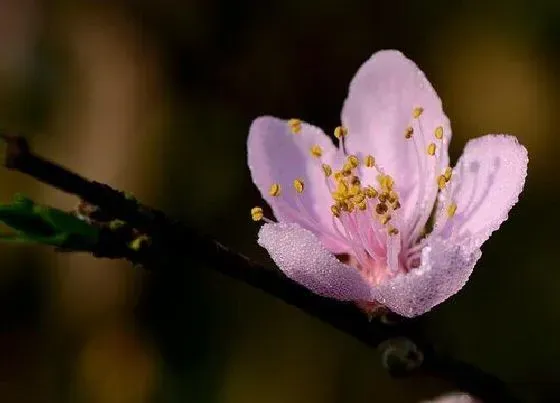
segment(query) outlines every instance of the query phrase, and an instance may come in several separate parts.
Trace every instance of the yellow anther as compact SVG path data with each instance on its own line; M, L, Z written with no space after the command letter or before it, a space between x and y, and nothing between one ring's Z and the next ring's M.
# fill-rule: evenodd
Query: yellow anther
M341 203L341 209L346 212L352 212L354 208L354 204L350 201L347 200Z
M385 203L389 198L389 193L387 192L383 192L378 195L378 199L381 203Z
M253 221L259 221L263 219L264 215L263 209L262 208L257 206L257 207L252 208L250 212L251 212L251 217Z
M382 174L377 176L377 178L382 190L385 192L388 192L392 190L394 183L393 179L390 175L386 175Z
M348 193L349 193L350 196L354 196L360 193L361 193L361 188L359 184L357 185L351 185L351 186Z
M372 199L373 198L377 197L378 193L376 189L375 190L372 186L368 186L363 189L363 190L368 198Z
M343 166L342 172L341 170L343 176L350 176L352 173L353 166L349 163L345 163Z
M346 127L342 126L339 126L335 128L334 132L334 136L338 139L340 139L347 136L348 134L348 130Z
M310 152L312 156L317 157L317 158L322 156L322 150L320 146L318 145L314 145L310 148Z
M118 219L116 219L109 222L109 229L113 231L115 231L122 228L126 225L126 222L122 220Z
M364 201L357 203L356 202L356 206L357 206L359 210L364 211L367 209L367 204L364 199Z
M357 168L359 165L359 161L358 157L354 155L350 155L349 157L348 155L348 165L349 163L352 167L353 168Z
M346 199L346 195L340 192L336 191L337 192L332 192L331 195L334 201L341 202L345 200Z
M375 165L375 158L371 155L367 155L364 159L364 163L366 167L374 167Z
M269 195L275 197L280 195L281 189L280 185L277 183L275 183L271 185L269 189Z
M293 185L295 189L298 193L302 193L304 190L304 184L303 180L299 179L295 179L293 183Z
M393 210L397 210L402 207L401 206L401 205L399 201L398 200L392 204L392 205Z
M424 110L424 108L422 107L417 107L413 109L413 117L415 118L419 118L422 114Z
M380 223L383 225L387 224L391 219L391 216L388 214L384 214L386 215L381 215L379 218Z
M334 174L334 178L337 182L341 180L342 180L343 176L343 175L342 171L336 171Z
M353 197L353 201L355 204L359 204L365 201L366 197L366 195L365 194L360 192Z
M398 201L398 195L395 191L391 191L390 190L388 199L389 203L393 204Z
M410 126L405 129L405 137L406 139L410 139L413 135L414 131L412 126Z
M347 184L343 181L339 181L337 185L337 192L343 194L347 194L349 189Z
M331 205L331 212L336 218L340 217L340 213L341 211L340 207L336 204L332 204L334 205Z
M396 228L391 226L390 228L389 226L388 233L390 235L397 235L399 232L400 231Z
M437 181L438 187L441 191L442 190L445 188L447 181L444 175L440 175L437 177Z
M293 134L297 134L301 132L302 126L302 121L294 118L295 119L290 119L288 122L288 126L289 126L291 131Z
M381 215L386 213L388 210L388 205L382 202L377 204L375 209L376 213Z
M435 155L436 149L436 145L434 143L430 143L427 148L427 151L428 155L432 156Z
M326 164L322 164L322 168L323 172L326 177L330 177L332 174L332 169L330 165Z
M439 127L436 127L434 134L436 138L437 139L441 140L443 137L443 127L441 126L437 126Z
M146 235L140 235L132 240L128 245L130 249L135 250L133 251L138 251L143 247L147 245L151 242L150 238Z
M451 180L452 174L453 171L451 167L447 167L443 175L445 178L447 182Z
M457 209L457 205L454 201L447 206L447 214L449 218L453 217L455 214Z
M355 185L360 185L361 183L361 182L358 176L351 176L349 182L350 184Z

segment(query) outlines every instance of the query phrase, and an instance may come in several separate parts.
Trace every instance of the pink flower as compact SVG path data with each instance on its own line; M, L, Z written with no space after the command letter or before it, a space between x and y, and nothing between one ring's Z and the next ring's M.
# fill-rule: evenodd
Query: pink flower
M248 139L248 162L253 180L275 214L278 223L269 220L260 228L258 241L286 275L319 295L371 307L385 306L395 313L410 317L425 313L460 290L466 282L481 254L480 247L507 217L509 211L516 202L525 182L528 160L527 151L514 137L503 135L488 135L469 141L455 167L451 170L447 150L451 137L450 122L443 112L440 100L423 73L415 64L397 51L379 51L363 64L352 81L342 112L342 125L334 133L339 142L339 148L318 128L295 119L287 121L271 117L259 117L252 123ZM253 220L262 219L262 208L252 210Z

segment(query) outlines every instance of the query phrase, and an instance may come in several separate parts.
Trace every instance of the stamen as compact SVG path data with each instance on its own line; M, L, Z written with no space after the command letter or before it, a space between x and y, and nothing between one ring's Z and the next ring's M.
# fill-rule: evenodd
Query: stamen
M257 206L250 210L252 220L257 222L260 221L264 218L264 213L262 208Z
M449 218L453 217L455 214L457 209L457 205L454 201L447 206L447 210L446 211Z
M348 134L348 130L346 127L342 126L339 126L335 128L334 132L334 136L338 139L342 139L342 138L347 136Z
M302 193L304 190L304 184L303 180L299 179L295 179L293 183L293 185L295 189L298 193Z
M364 159L364 163L366 167L374 167L375 165L375 158L371 155L367 155Z
M352 168L357 168L359 165L359 161L358 157L354 155L350 155L349 157L348 155L348 164L352 166Z
M322 156L322 150L320 146L318 145L314 145L310 148L310 152L313 157L317 157L318 158Z
M451 167L447 167L445 170L444 175L445 179L447 182L451 180L452 174L453 171Z
M391 219L391 216L388 214L387 214L379 217L379 220L382 225L384 225L388 223Z
M377 214L381 215L387 212L388 210L388 205L383 202L381 202L376 205L376 209L375 209Z
M366 196L370 199L376 198L378 194L378 191L370 185L366 187L363 190Z
M269 195L274 197L279 196L281 192L281 188L279 184L277 183L275 183L271 185L269 191Z
M433 156L435 155L436 149L436 145L434 143L430 143L427 148L427 151L428 155Z
M405 137L406 139L410 139L413 135L414 134L414 130L412 126L408 126L405 131Z
M396 228L391 226L388 230L388 234L392 236L397 235L399 232L400 231Z
M288 121L288 126L289 126L291 131L293 134L297 134L301 132L302 126L302 121L298 119L293 118Z
M443 190L445 187L447 183L447 179L446 179L445 175L439 175L437 179L438 188L441 190Z
M421 116L424 110L424 108L422 107L417 107L413 109L413 117L417 119L418 118Z
M339 206L340 205L334 204L332 205L331 206L331 213L332 213L334 217L339 218L341 210Z
M443 137L443 128L442 126L437 126L434 132L434 136L435 134L436 139L441 140Z
M325 176L326 177L330 177L332 174L332 169L330 165L326 164L322 164L322 169Z

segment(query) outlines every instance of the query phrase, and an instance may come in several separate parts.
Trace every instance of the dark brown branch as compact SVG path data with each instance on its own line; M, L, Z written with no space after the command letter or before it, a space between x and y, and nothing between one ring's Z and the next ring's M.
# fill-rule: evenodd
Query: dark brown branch
M92 252L97 256L124 258L136 263L141 263L148 267L166 266L161 261L172 258L181 258L186 244L209 266L224 274L257 288L286 302L352 336L369 346L378 347L394 339L405 338L420 351L423 358L422 364L417 370L448 381L454 384L456 388L480 398L485 402L514 402L519 401L510 395L505 384L495 377L473 366L453 359L436 350L423 337L418 320L407 320L394 325L385 324L378 320L371 321L356 307L318 296L286 277L278 270L261 266L234 252L210 238L201 235L182 224L167 217L163 212L147 207L104 184L89 180L33 153L23 137L10 135L0 135L7 144L5 164L7 168L27 174L40 181L77 196L85 202L99 207L108 219L121 219L131 227L149 235L151 244L134 252L125 245L130 239L117 236L112 232L103 231L99 245Z

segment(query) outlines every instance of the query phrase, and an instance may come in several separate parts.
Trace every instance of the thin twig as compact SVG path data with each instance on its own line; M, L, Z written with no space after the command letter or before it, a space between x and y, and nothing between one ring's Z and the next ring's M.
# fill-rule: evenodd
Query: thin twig
M162 212L144 205L107 185L89 180L32 152L24 137L12 135L0 134L7 145L5 164L7 168L29 175L37 180L79 197L83 201L99 207L103 213L112 219L121 219L131 227L149 236L152 243L133 252L123 244L128 240L112 236L102 237L100 243L92 253L101 257L124 258L136 263L141 263L148 267L165 266L162 261L183 256L186 244L207 265L228 276L255 287L284 301L352 336L371 347L378 347L389 340L405 337L420 350L423 358L422 365L417 370L453 383L458 389L471 394L487 402L517 402L501 380L469 364L461 362L439 352L425 340L420 329L419 320L406 320L395 325L385 324L378 320L369 320L364 313L352 305L317 296L285 276L278 270L259 265L208 237L202 236L185 225L168 217Z

